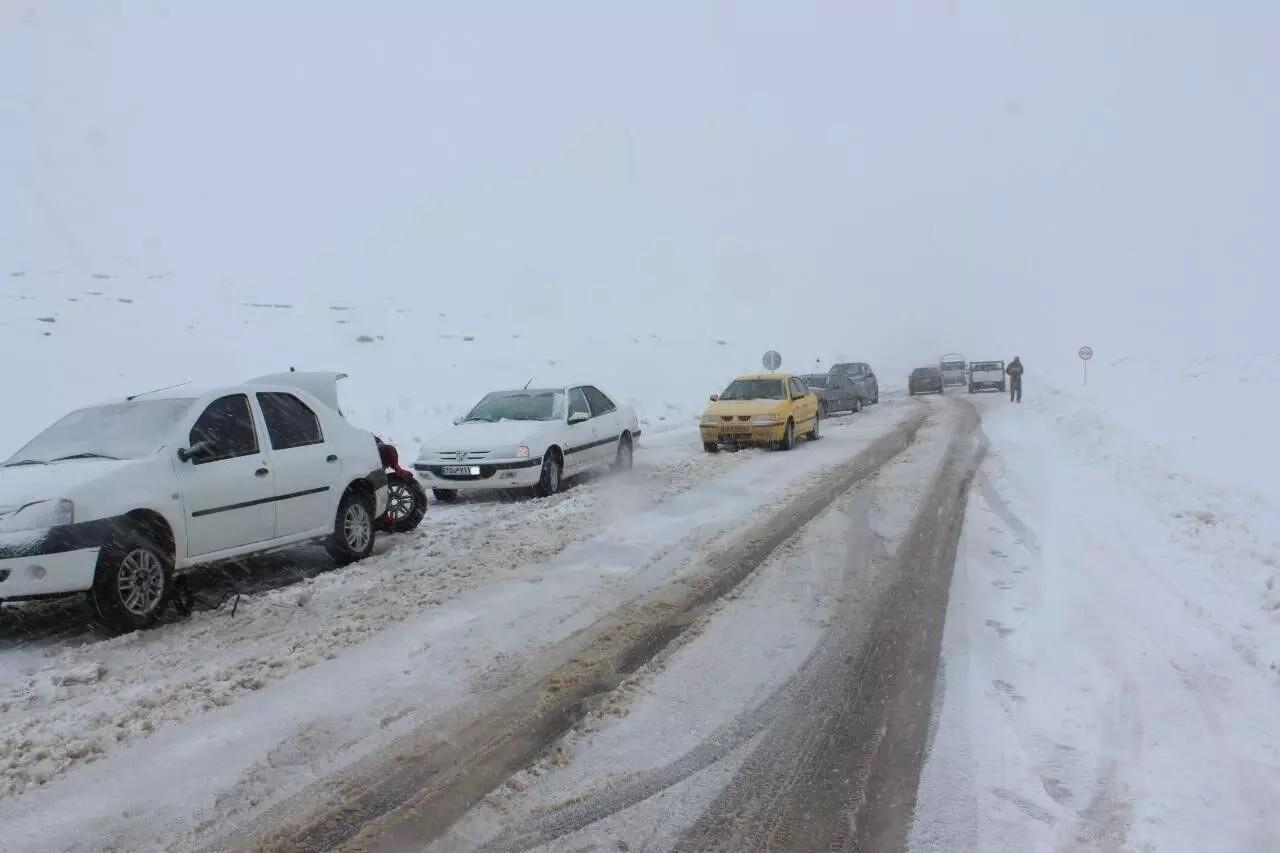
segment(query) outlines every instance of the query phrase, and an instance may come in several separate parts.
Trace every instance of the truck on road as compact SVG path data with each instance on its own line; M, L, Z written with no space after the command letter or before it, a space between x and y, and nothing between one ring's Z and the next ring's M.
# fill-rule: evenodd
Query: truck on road
M970 364L969 381L969 393L975 393L982 390L994 390L1002 392L1006 390L1005 362L1003 360L993 361L974 362Z
M965 385L967 381L966 364L964 356L958 353L948 353L941 356L939 367L942 374L944 385L951 386Z

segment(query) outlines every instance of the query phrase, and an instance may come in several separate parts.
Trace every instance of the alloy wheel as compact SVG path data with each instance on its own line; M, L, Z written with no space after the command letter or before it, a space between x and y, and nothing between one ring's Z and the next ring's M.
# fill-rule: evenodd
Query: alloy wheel
M343 518L344 536L348 547L357 554L362 554L369 545L372 535L372 525L368 510L363 503L357 501L350 504L347 508Z
M124 558L117 573L117 591L122 605L130 613L137 616L147 616L154 610L163 596L165 583L163 563L152 551L140 548L132 551Z

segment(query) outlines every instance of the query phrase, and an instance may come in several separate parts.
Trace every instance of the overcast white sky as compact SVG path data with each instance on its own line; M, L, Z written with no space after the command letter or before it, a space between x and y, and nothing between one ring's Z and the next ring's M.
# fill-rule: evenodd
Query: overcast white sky
M603 3L233 2L2 0L0 21L0 269L109 269L124 262L173 274L173 286L227 289L227 298L326 299L360 290L401 290L422 304L535 316L552 309L567 326L589 321L597 331L671 329L755 337L782 347L839 337L850 356L904 363L954 348L979 356L1068 356L1086 340L1103 351L1269 345L1275 317L1280 223L1280 3L1002 3Z

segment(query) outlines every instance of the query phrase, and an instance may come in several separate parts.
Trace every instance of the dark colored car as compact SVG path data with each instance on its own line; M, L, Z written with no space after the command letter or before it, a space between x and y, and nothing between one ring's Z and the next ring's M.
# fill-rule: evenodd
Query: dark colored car
M943 375L940 369L936 367L921 367L913 370L909 377L908 387L910 396L918 394L931 393L944 394L944 384Z
M858 390L863 405L878 403L879 393L877 377L868 363L837 363L830 368L829 374L838 374L848 377Z
M863 391L849 376L837 373L804 375L800 377L808 387L819 398L820 412L824 418L831 412L860 412L863 404Z

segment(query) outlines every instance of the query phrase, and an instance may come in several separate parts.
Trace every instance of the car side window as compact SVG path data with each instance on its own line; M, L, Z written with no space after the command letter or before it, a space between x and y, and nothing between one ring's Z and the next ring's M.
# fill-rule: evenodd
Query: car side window
M324 443L324 438L318 417L306 404L292 394L280 392L259 392L257 396L266 425L272 449L281 450Z
M201 415L190 431L189 442L193 447L203 442L210 449L206 452L192 457L192 462L197 465L251 455L258 452L258 440L247 396L242 394L223 396L212 402Z
M616 410L616 407L610 399L602 392L593 386L585 386L583 390L591 406L593 415L597 416L611 412Z
M794 378L790 380L792 394L793 398L802 397L808 393L806 388L801 380Z
M591 415L591 409L588 403L586 395L581 387L575 387L570 390L569 395L569 413L571 417L573 414L582 413Z

